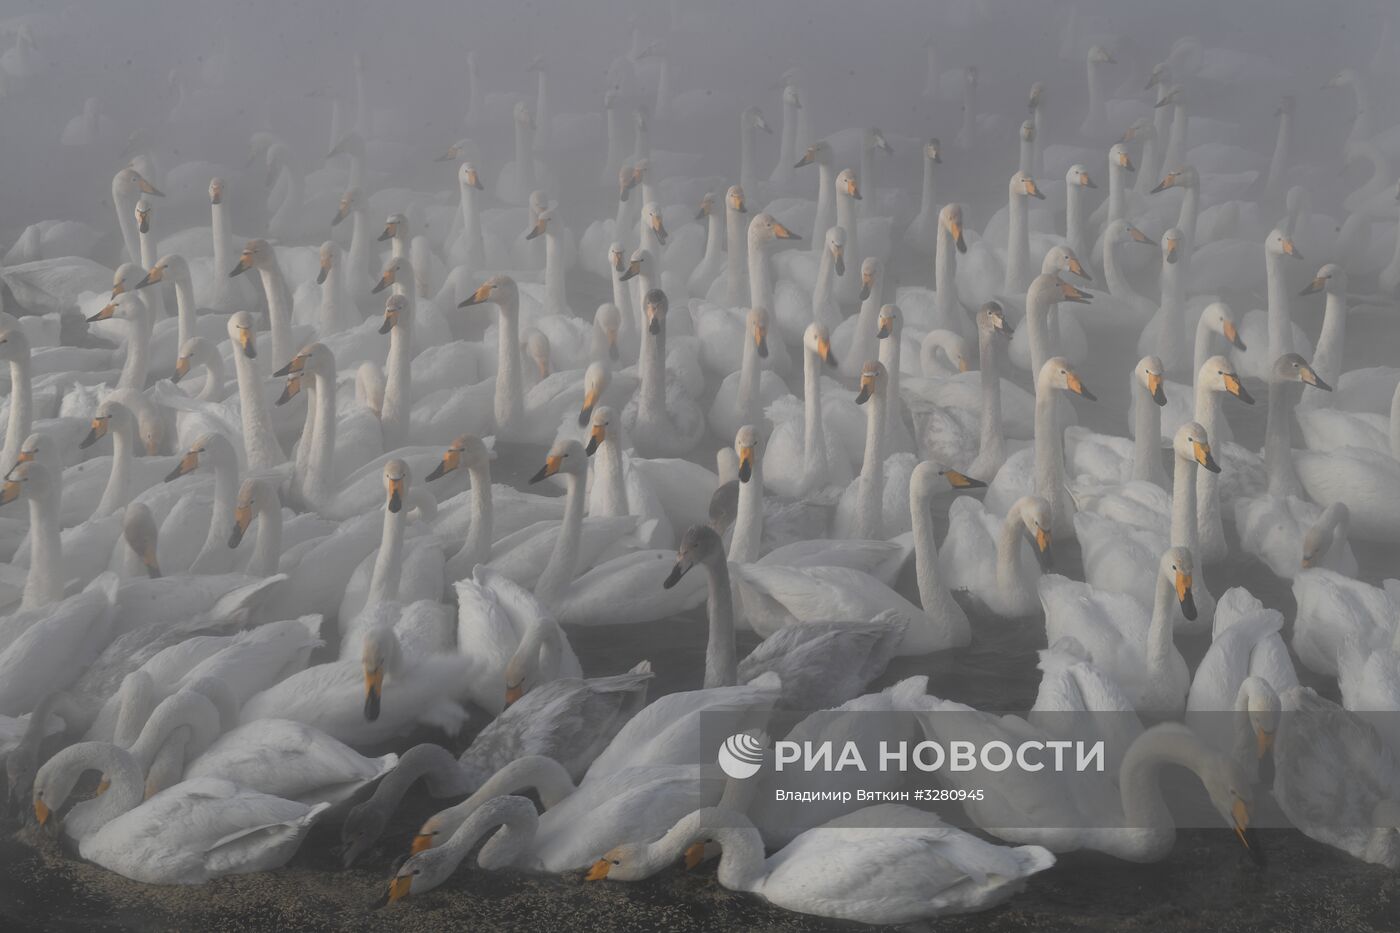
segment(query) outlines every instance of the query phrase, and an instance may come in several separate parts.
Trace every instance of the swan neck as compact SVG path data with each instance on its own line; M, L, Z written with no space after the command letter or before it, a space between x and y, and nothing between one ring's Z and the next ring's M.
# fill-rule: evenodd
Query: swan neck
M1004 441L1002 425L1001 384L998 355L996 346L997 334L989 329L981 329L979 333L979 376L981 392L981 402L979 416L979 433L980 439L978 460L995 468L1004 460Z
M721 558L705 562L708 582L708 595L707 612L709 627L704 684L705 689L737 685L738 679L735 638L734 606L727 561Z
M1133 471L1132 478L1163 485L1163 475L1160 450L1161 422L1161 411L1146 390L1134 379L1134 426L1135 430Z
M576 474L570 473L565 476L566 489L565 510L558 537L549 562L536 585L535 594L547 608L552 607L568 588L574 579L581 536L584 507L584 494L582 478Z

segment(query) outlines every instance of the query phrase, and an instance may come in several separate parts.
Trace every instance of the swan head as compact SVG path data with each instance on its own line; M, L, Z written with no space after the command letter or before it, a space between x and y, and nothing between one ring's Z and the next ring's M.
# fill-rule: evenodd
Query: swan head
M802 240L801 236L773 217L765 212L757 214L750 222L748 232L748 239L750 244L766 245L778 240Z
M1089 49L1087 57L1087 63L1091 65L1112 64L1117 64L1116 60L1109 51L1096 43Z
M948 489L963 490L986 487L986 483L951 468L943 466L933 461L921 461L915 467L910 477L911 499L923 502Z
M1172 227L1165 232L1162 238L1161 247L1164 263L1176 265L1181 256L1184 243L1184 237L1179 229Z
M888 373L884 365L877 360L870 360L863 365L859 383L859 389L855 401L857 405L863 405L873 397L883 398L888 379Z
M264 509L280 508L280 499L274 486L266 480L254 477L250 477L244 481L239 490L235 505L234 516L234 526L228 543L230 548L238 547L256 515Z
M30 345L27 335L17 326L10 328L0 329L0 360L11 362L24 362L29 359Z
M1240 766L1228 756L1203 747L1194 767L1213 804L1222 818L1232 829L1255 863L1262 867L1265 863L1264 850L1256 832L1250 826L1252 811L1252 781ZM1270 715L1267 708L1269 702L1261 696L1259 700L1246 700L1245 711L1252 729L1257 729L1271 720L1277 723L1277 714ZM1259 734L1256 730L1256 753L1262 758L1272 743L1272 733ZM1263 686L1272 693L1272 687ZM1158 725L1157 729L1170 728Z
M138 290L163 281L172 270L181 265L184 261L181 257L172 254L161 257L142 278L132 286L132 290Z
M1043 82L1035 82L1031 87L1027 100L1027 107L1033 114L1040 109L1044 102L1045 96L1045 86Z
M444 162L457 161L471 146L469 139L464 138L453 143L445 150L443 154L434 159L435 162ZM461 178L459 169L459 179Z
M1281 705L1279 696L1272 686L1262 677L1252 676L1244 679L1238 691L1237 707L1242 707L1255 738L1256 754L1261 760L1272 746L1281 715Z
M245 311L238 311L231 315L226 324L226 331L235 348L246 358L253 359L257 356L255 342L256 336L251 315Z
M7 505L23 495L36 502L48 501L57 490L58 485L57 472L46 465L37 461L17 462L6 474L0 490L0 505Z
M1229 393L1247 404L1254 404L1254 399L1243 386L1239 375L1227 357L1223 355L1215 355L1205 360L1197 376L1198 384L1207 386L1210 390Z
M633 252L626 266L618 276L619 281L627 281L641 274L644 266L651 258L650 252L643 247Z
M465 162L459 168L459 184L475 190L484 190L484 186L480 179L479 171L472 162Z
M746 327L750 338L753 342L757 353L762 358L767 358L769 354L768 339L768 334L770 323L770 316L768 310L762 307L754 307L749 310L746 317Z
M465 434L454 439L449 445L439 463L425 478L425 482L433 482L442 477L459 469L466 469L470 471L489 470L491 454L485 443L478 436Z
M761 431L753 425L744 425L737 431L734 446L738 461L738 478L741 483L748 483L752 477L755 467L760 461L763 440Z
M1155 125L1152 120L1144 117L1133 122L1125 131L1120 139L1120 143L1126 143L1140 140L1144 142L1155 139L1157 135Z
M898 341L901 330L902 317L899 307L891 302L881 306L877 320L877 339L884 339L892 337Z
M181 458L174 469L165 477L165 481L169 482L192 473L199 468L205 459L211 459L217 462L232 462L236 464L236 456L230 442L222 434L211 432L196 440Z
M1096 395L1090 392L1068 361L1062 357L1053 357L1043 364L1037 383L1048 389L1058 389L1070 392L1091 401L1097 401Z
M34 778L31 794L32 804L36 820L41 827L48 827L51 821L57 823L57 816L69 798L78 780L85 771L93 769L92 760L97 753L115 748L106 743L96 742L80 742L59 751L40 767ZM124 749L115 749L118 753L127 754Z
M785 106L790 106L795 109L802 109L798 87L794 84L788 83L783 89L782 99Z
M939 225L952 237L956 248L959 253L967 253L967 245L964 237L962 205L955 203L946 204L939 212Z
M518 286L514 279L506 275L498 274L489 278L466 299L458 304L459 308L467 307L489 302L495 303L505 313L518 313Z
M393 294L386 300L382 323L378 331L380 335L389 334L399 327L407 314L409 306L407 296L399 294Z
M1159 561L1159 574L1173 589L1183 616L1188 621L1195 620L1197 613L1192 590L1193 573L1194 569L1193 558L1189 549L1184 547L1172 547L1165 551Z
M1119 219L1111 222L1106 231L1108 241L1116 243L1135 243L1149 245L1157 245L1139 229L1123 220Z
M696 215L694 219L698 222L710 217L714 214L715 208L715 198L713 192L708 192L703 195Z
M725 559L724 546L719 533L709 525L693 525L685 531L678 546L675 562L669 574L663 582L663 587L667 589L673 588L696 564L707 564Z
M89 432L79 444L81 449L90 448L113 431L130 436L135 420L126 406L115 400L107 399L98 406L91 421Z
M588 420L589 430L589 439L584 451L591 457L607 439L609 431L615 420L616 415L615 410L608 406L599 406L593 409Z
M127 166L116 173L113 184L114 192L119 196L128 198L139 193L154 196L165 196L132 166Z
M941 144L938 138L931 138L924 144L924 156L927 161L937 164L941 164Z
M1139 385L1143 387L1155 403L1160 407L1166 404L1164 369L1161 359L1157 356L1149 355L1141 359L1133 372Z
M1309 285L1301 291L1300 295L1309 295L1324 291L1329 295L1345 295L1347 280L1345 271L1341 266L1335 263L1328 263L1321 267ZM1345 302L1340 306L1345 308Z
M619 200L624 202L628 200L631 191L642 181L643 173L632 160L625 160L619 169Z
M1111 168L1116 168L1131 173L1135 172L1136 168L1130 156L1126 146L1121 143L1116 143L1109 149L1109 163Z
M598 403L611 381L611 373L608 367L596 361L588 366L584 374L584 400L580 410L578 422L580 427L586 426L592 416L594 408Z
M1154 66L1149 79L1144 90L1150 90L1160 85L1170 83L1171 77L1170 66L1165 62L1160 62Z
M332 240L326 240L319 249L318 256L319 269L316 280L317 285L324 284L335 266L340 253L339 245Z
M654 203L648 203L643 209L643 221L646 225L655 235L659 243L664 246L667 242L668 234L665 228L660 208Z
M1021 125L1020 130L1020 138L1023 143L1030 143L1034 141L1035 137L1035 126L1034 121L1030 119L1025 119Z
M615 241L610 244L608 252L608 261L610 266L616 274L621 274L627 269L627 259L623 245L619 242Z
M137 203L134 210L139 232L143 234L150 234L152 215L152 206L145 198L141 198Z
M581 476L585 474L587 469L587 454L583 446L579 441L569 438L561 438L555 441L546 457L545 464L528 480L532 484L538 483L549 477L562 473L568 475Z
M262 239L250 239L245 245L241 253L239 261L229 273L229 277L234 277L254 268L259 268L266 263L271 255L272 246Z
M738 184L730 186L726 193L726 204L727 210L739 214L747 213L745 197L742 187Z
M1185 93L1182 86L1178 84L1173 86L1154 104L1154 108L1162 108L1173 105L1184 105L1185 101Z
M408 240L407 217L401 213L393 213L386 218L385 225L377 240L383 242L398 238L402 235L403 239Z
M1076 164L1071 166L1066 175L1066 183L1072 187L1091 188L1097 188L1097 186L1088 173L1086 168L1081 164Z
M835 273L839 276L844 276L845 268L844 260L847 237L845 229L838 225L830 228L826 234L824 244L827 254L831 257Z
M1158 184L1149 193L1157 193L1175 187L1188 188L1199 188L1199 174L1195 168L1190 166L1184 166L1169 171Z
M397 673L402 664L401 645L391 626L375 625L368 630L363 637L361 660L365 689L364 718L372 722L378 719L381 709L384 677Z
M647 330L650 335L656 336L664 334L665 323L669 310L669 302L665 292L658 288L653 288L646 293L643 303L644 307L644 315L647 322Z
M832 351L830 337L828 330L824 325L817 323L811 323L805 329L803 339L804 349L828 365L834 368L836 364L836 359Z
M993 300L985 303L979 310L976 317L979 333L997 333L1009 339L1014 335L1013 329L1006 319L1003 307L998 302Z
M526 331L523 340L523 349L525 354L536 366L540 379L548 377L551 371L551 347L547 335L535 328L531 328Z
M1343 502L1334 502L1326 508L1315 522L1305 532L1303 544L1301 564L1303 570L1319 565L1335 543L1345 540L1349 521L1349 509Z
M621 313L617 306L611 302L605 302L597 308L593 322L593 327L597 336L601 338L607 349L608 358L613 361L618 360L620 353L618 342L622 322Z
M286 376L287 380L283 392L275 403L282 406L299 394L307 377L325 375L334 376L335 364L333 353L324 345L319 343L312 343L303 348L284 366L272 374L276 377Z
M1042 265L1042 272L1067 272L1089 282L1094 281L1073 250L1067 244L1058 244L1048 251ZM1061 299L1085 304L1091 296L1076 289L1077 294L1065 294Z
M1280 229L1275 229L1267 236L1265 244L1266 251L1274 255L1283 255L1302 260L1301 254L1297 249L1294 243L1293 238Z
M866 301L881 283L881 275L884 267L877 257L869 256L862 261L861 272L861 286L859 297L862 302Z
M863 200L855 171L851 169L845 169L837 175L835 184L838 195L855 200Z
M28 436L22 443L16 455L16 462L9 467L26 462L40 462L51 468L57 467L60 462L58 457L56 443L51 435L37 432ZM0 467L6 467L1 463Z
M383 470L383 483L386 494L386 510L391 513L397 513L402 510L408 494L409 470L407 463L401 459L395 458L385 463Z
M1295 381L1326 391L1333 389L1319 377L1311 365L1300 355L1296 353L1288 353L1280 356L1274 366L1272 373L1272 381L1281 383Z
M806 149L798 161L793 165L796 169L810 164L829 165L832 155L832 149L830 143L823 139L812 143Z
M1220 473L1220 467L1213 456L1208 436L1203 426L1193 421L1181 425L1174 436L1173 446L1176 457L1181 461L1198 464L1209 472Z
M535 840L538 820L534 802L520 796L504 795L489 799L476 808L452 833L470 833L472 844L484 836L491 835L498 826L505 827L483 845L477 862L484 868L504 867L516 861ZM449 879L460 865L461 856L445 846L432 844L446 833L441 814L436 814L423 824L413 842L411 854L394 873L385 896L385 903L392 903L437 887Z
M1045 499L1034 495L1024 497L1017 501L1008 513L1007 521L1018 520L1034 547L1037 560L1043 571L1051 568L1053 538L1052 534L1053 522L1053 509Z
M344 220L355 210L362 198L361 190L357 187L351 187L340 198L337 212L331 222L331 226L336 226Z
M755 106L750 106L743 111L742 115L742 121L746 127L758 128L769 134L773 132L771 127L763 116L759 107Z

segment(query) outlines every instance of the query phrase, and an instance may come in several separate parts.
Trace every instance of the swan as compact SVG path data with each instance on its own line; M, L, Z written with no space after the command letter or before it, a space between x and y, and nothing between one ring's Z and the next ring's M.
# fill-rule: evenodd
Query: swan
M782 336L789 341L801 336L808 324L815 322L823 324L830 333L840 326L842 318L835 294L835 278L845 275L846 234L843 227L835 226L827 230L822 241L822 251L818 262L816 276L810 294L788 279L780 279L774 291L774 314Z
M182 782L142 802L142 775L133 757L125 750L103 743L85 742L61 750L38 771L33 792L34 811L40 824L47 825L71 795L73 786L84 771L95 769L103 773L108 789L97 798L77 804L63 820L65 834L76 839L81 856L135 881L157 884L199 884L220 876L274 869L288 861L329 804L308 805L246 790L218 777Z
M788 394L788 390L782 379L769 369L760 368L769 355L768 335L770 316L766 308L756 305L749 310L746 321L746 338L743 343L742 361L739 369L725 377L718 387L708 413L708 424L718 436L730 436L742 425L757 423L763 412L773 401Z
M1006 900L1022 888L1026 878L1053 865L1053 856L1040 846L1001 847L947 825L935 814L900 805L888 804L869 807L806 831L775 854L766 858L761 834L743 814L718 808L702 809L688 815L656 842L629 844L606 851L589 872L588 879L639 880L655 874L684 854L692 865L691 848L711 841L720 847L719 880L725 888L753 893L769 903L805 914L881 924L910 923L937 916L983 909ZM814 872L824 879L819 892L810 885Z
M1036 583L1041 569L1049 567L1053 534L1051 510L1046 500L1029 495L1013 503L1001 521L973 498L960 498L949 509L949 530L938 556L946 568L949 589L966 592L995 615L1010 618L1034 615L1037 611ZM1039 566L1029 565L1024 558L1023 540L1031 544Z
M927 139L922 148L922 166L923 172L919 210L914 219L905 230L904 239L914 253L922 258L935 248L940 211L935 210L937 166L941 164L941 145L938 138Z
M1132 405L1129 412L1133 440L1091 432L1078 425L1068 427L1065 432L1068 462L1067 471L1079 476L1088 475L1096 480L1111 483L1138 481L1165 488L1167 484L1161 456L1161 409L1166 401L1164 390L1164 366L1156 356L1144 356L1134 368L1131 386Z
M1176 602L1184 619L1192 622L1197 614L1192 596L1193 559L1185 547L1171 547L1160 557L1150 618L1146 609L1132 597L1104 592L1055 574L1045 575L1037 585L1045 613L1047 637L1052 644L1062 637L1074 637L1089 653L1095 664L1116 682L1138 710L1158 718L1178 718L1185 707L1190 680L1189 669L1172 640Z
M1213 441L1220 442L1230 440L1233 436L1228 422L1214 413L1207 415L1199 403L1198 386L1167 379L1163 388L1167 400L1162 413L1162 425L1164 436L1169 436L1181 423L1194 419L1204 425ZM1239 333L1232 310L1224 301L1213 301L1203 309L1195 329L1193 360L1193 371L1198 378L1209 359L1217 356L1213 351L1217 336L1232 348L1242 349L1246 346ZM1233 365L1226 359L1224 370L1240 379Z
M1024 325L1012 340L1009 357L1018 366L1037 374L1050 355L1059 355L1073 362L1081 362L1088 357L1087 336L1075 317L1067 312L1061 313L1060 304L1089 304L1094 296L1062 280L1061 272L1072 272L1087 280L1088 274L1078 259L1067 247L1057 246L1047 252L1040 274L1034 279L1026 292ZM1070 410L1066 408L1063 415L1070 416Z
M904 522L909 514L907 506L907 476L914 466L914 455L906 453L887 454L886 441L889 431L888 408L891 404L889 370L879 360L870 360L862 368L856 404L863 405L869 403L864 454L860 473L841 494L833 521L834 536L877 540L908 530Z
M294 352L292 340L292 295L279 261L271 244L262 239L251 239L245 244L237 263L229 273L229 277L235 277L253 269L259 274L267 300L269 327L271 334L271 355L274 360L290 359Z
M422 894L443 884L484 837L491 835L478 856L478 864L483 868L504 867L520 859L529 850L539 822L532 801L520 796L501 795L492 798L476 809L453 830L449 838L433 849L415 853L398 867L388 886L386 903L392 904L416 894Z
M1291 645L1300 662L1311 671L1330 677L1338 674L1338 658L1343 646L1351 639L1371 650L1390 641L1398 607L1393 588L1377 587L1322 567L1315 567L1297 572L1293 578L1292 589L1298 607L1294 621Z
M1273 363L1285 354L1295 352L1310 356L1311 348L1307 339L1292 321L1284 266L1285 258L1302 259L1291 238L1276 228L1265 239L1265 253L1267 276L1267 310L1247 312L1239 327L1240 338L1251 348L1230 354L1240 374L1269 382L1272 378Z
M1186 343L1185 302L1185 283L1182 276L1187 272L1181 260L1187 248L1185 238L1181 231L1172 226L1162 237L1161 303L1156 313L1146 322L1138 341L1138 352L1153 353L1160 358L1167 373L1178 378L1187 373L1189 361Z
M1313 449L1293 452L1293 461L1299 482L1310 499L1324 506L1343 505L1351 516L1349 532L1357 540L1385 544L1400 542L1400 513L1389 494L1400 475L1400 389L1398 386L1391 407L1388 431L1381 432L1378 425L1356 424L1367 416L1330 412L1326 415L1335 421L1326 429L1334 438L1322 449L1311 443ZM1388 444L1381 444L1387 434Z
M666 331L669 301L664 291L653 288L644 295L643 308L647 324L643 339L639 367L641 382L637 394L621 413L624 429L642 454L652 456L676 456L690 451L698 443L706 428L703 411L672 374L666 370Z
M134 285L138 278L139 266L133 263L122 263L115 272L111 300L86 320L89 324L121 317L126 323L125 358L116 383L116 388L144 389L149 370L149 348L153 327L152 310L141 297L132 293L126 282Z
M765 416L775 425L766 445L767 483L779 496L803 497L831 486L844 487L851 479L850 457L835 432L828 434L822 402L822 366L836 367L828 330L819 323L808 324L803 336L803 393L800 417L796 411L797 399L790 397L768 405ZM782 416L777 408L782 405Z

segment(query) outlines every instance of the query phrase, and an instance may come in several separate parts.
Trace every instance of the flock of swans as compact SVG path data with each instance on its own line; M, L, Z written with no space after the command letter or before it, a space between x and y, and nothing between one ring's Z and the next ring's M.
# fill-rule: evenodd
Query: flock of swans
M466 136L450 144L378 135L361 59L333 98L331 145L303 153L268 128L252 134L243 169L170 161L157 133L132 138L110 183L115 218L29 224L4 260L0 358L6 363L0 528L0 735L12 805L89 861L141 883L188 884L284 866L316 826L333 827L345 865L398 853L385 898L420 898L461 870L525 870L628 882L716 858L718 883L800 913L897 924L1001 904L1064 853L1088 848L1137 863L1165 859L1176 837L1161 772L1184 766L1247 854L1263 860L1251 821L1267 796L1301 832L1362 860L1400 869L1400 731L1362 712L1400 710L1400 584L1375 572L1400 541L1400 367L1347 367L1349 317L1394 348L1400 272L1394 176L1400 129L1373 126L1363 67L1340 71L1325 93L1355 99L1355 124L1330 158L1372 167L1366 183L1327 215L1312 204L1319 168L1293 150L1304 104L1284 99L1273 151L1254 151L1195 105L1223 86L1274 87L1287 76L1258 56L1186 38L1158 62L1070 20L1060 56L1087 69L1087 89L1036 83L1022 123L983 109L976 67L946 69L947 43L929 42L924 104L962 103L950 145L854 126L815 136L823 102L796 68L763 96L782 117L738 105L738 165L655 145L722 107L721 96L677 86L667 62L684 35L643 36L611 59L600 111L556 112L561 74L543 57L530 64L529 93L494 93L470 54ZM835 743L859 737L836 711L906 711L916 738L940 739L944 723L1007 743L1055 736L1056 714L1117 713L1109 768L1100 775L1015 775L964 811L975 833L903 804L812 806L801 826L770 811L775 775L727 782L704 735L776 724L775 711L811 712L790 734ZM917 659L974 645L998 618L1035 633L1041 681L1033 707L1005 716L944 699ZM574 651L583 627L696 625L709 624L704 657L685 656L687 691L661 690L652 667ZM62 133L63 146L98 147L114 130L94 98ZM1247 565L1292 587L1292 603L1269 606L1219 571ZM944 165L978 162L1009 181L987 196L946 185ZM27 27L0 61L19 83L47 68ZM408 797L445 806L412 834L394 816ZM410 187L393 167L434 165L442 188ZM205 204L209 213L184 228L164 220L167 203ZM182 120L214 61L197 78L172 77ZM580 217L573 184L609 207ZM238 237L234 217L262 219Z

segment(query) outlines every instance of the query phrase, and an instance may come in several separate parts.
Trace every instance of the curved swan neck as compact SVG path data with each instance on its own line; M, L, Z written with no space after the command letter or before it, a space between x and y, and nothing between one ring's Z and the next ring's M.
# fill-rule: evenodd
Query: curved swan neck
M1284 183L1290 160L1291 150L1293 115L1291 109L1285 108L1280 113L1275 147L1270 162L1266 180L1265 191L1272 194L1278 192Z
M763 486L762 457L757 455L753 459L749 481L739 483L739 489L736 516L728 557L730 561L737 563L751 563L760 557L763 522Z
M638 422L646 424L658 424L666 418L665 399L665 361L666 357L665 336L666 323L662 319L659 331L653 335L648 329L643 334L639 364L640 374L640 393L638 407Z
M1326 298L1323 321L1312 362L1313 368L1317 375L1330 385L1337 385L1340 378L1345 344L1346 314L1346 300L1343 294L1328 291Z
M934 262L935 309L939 320L946 322L957 319L955 312L960 312L955 279L956 267L956 255L954 239L942 223L938 223Z
M1195 555L1197 548L1197 462L1177 455L1174 459L1170 540L1171 547L1185 547Z
M263 378L255 361L247 357L240 347L235 346L232 351L239 394L241 418L248 466L250 470L263 470L283 462L285 458L272 427L270 416L262 390Z
M1165 486L1165 476L1160 454L1161 410L1134 375L1134 420L1135 434L1132 479L1147 481L1159 486Z
M1302 391L1301 383L1276 379L1270 380L1265 440L1265 466L1268 479L1268 492L1272 496L1301 495L1301 485L1293 461L1291 443L1291 422Z
M205 542L191 567L191 573L203 572L200 559L208 560L219 554L227 553L232 526L232 514L236 505L238 481L237 462L229 462L233 454L230 450L227 456L217 456L214 466L214 498L212 515Z
M727 561L719 554L704 563L708 584L707 614L709 629L705 667L704 688L711 688L737 685L738 679L735 639L734 607Z
M1158 573L1154 593L1153 609L1147 637L1146 654L1146 666L1149 678L1155 678L1167 669L1172 653L1175 649L1173 638L1174 626L1173 615L1177 597L1171 580L1162 573Z
M29 609L58 602L64 598L63 559L59 514L61 490L56 487L47 497L31 497L29 503L31 544L30 563L21 604L21 609Z
M547 608L552 606L568 588L574 579L582 530L583 514L585 502L582 476L569 472L565 477L566 490L565 509L558 536L548 564L536 584L535 595Z
M1033 447L1034 469L1034 493L1052 504L1054 517L1054 532L1056 536L1072 534L1071 516L1067 492L1064 487L1064 465L1063 430L1058 421L1056 391L1038 380L1035 401L1035 421Z
M10 407L2 457L0 457L0 469L7 471L13 466L23 443L31 431L32 421L32 384L30 374L30 357L26 350L21 359L10 360L10 376L11 382Z
M177 313L177 352L194 333L196 319L196 306L192 281L187 268L176 264L173 274Z
M998 467L1004 460L1004 438L1002 425L1001 384L996 343L998 335L990 328L980 328L979 333L979 377L981 393L981 403L979 411L979 448L978 461Z
M1142 831L1141 856L1145 858L1159 854L1164 855L1174 845L1175 829L1173 818L1160 789L1159 777L1162 767L1170 764L1183 766L1199 775L1206 752L1200 742L1183 728L1166 730L1157 729L1145 733L1130 746L1121 763L1119 783L1121 788L1125 825Z
M124 418L121 424L114 425L110 433L112 437L112 451L111 470L102 498L93 513L94 518L111 515L130 501L130 480L132 455L131 444L131 433L132 425Z
M621 441L610 431L593 456L594 474L593 480L595 493L601 492L601 508L589 508L589 515L618 517L630 514L625 483L625 469Z
M148 354L153 323L151 318L152 310L140 294L128 297L128 317L129 331L126 356L118 381L118 388L144 389L148 370Z
M471 513L471 522L465 537L462 551L470 556L468 571L488 560L493 542L493 498L489 465L477 465L467 468L471 483L470 505Z
M1266 250L1268 327L1269 341L1269 360L1275 360L1294 349L1290 305L1283 264L1283 256L1271 250Z
M266 293L272 344L272 359L279 361L291 359L295 352L292 346L291 318L292 314L292 297L279 263L274 255L268 255L257 267Z
M1009 216L1007 258L1003 291L1008 294L1015 294L1025 289L1028 282L1029 258L1029 237L1027 197L1013 191L1009 197L1008 212Z
M1021 510L1019 504L1010 508L1001 525L997 539L997 555L996 576L998 588L1006 591L1020 585L1022 562L1022 537L1024 526Z
M144 776L136 759L126 750L107 743L87 742L80 746L83 753L76 761L81 762L81 770L99 770L108 783L108 789L99 796L75 804L65 819L65 831L80 841L141 803L144 797Z
M883 540L883 516L882 511L883 499L886 421L886 388L882 386L871 395L868 401L866 440L856 502L857 509L855 537L868 540Z
M498 369L495 389L494 404L498 430L517 427L524 416L524 406L519 339L518 305L500 304L498 318Z

